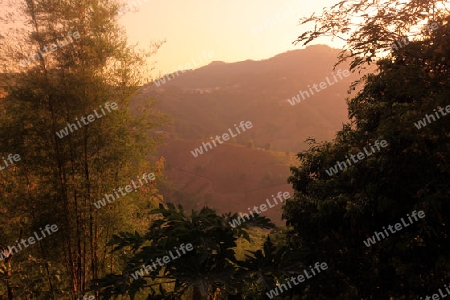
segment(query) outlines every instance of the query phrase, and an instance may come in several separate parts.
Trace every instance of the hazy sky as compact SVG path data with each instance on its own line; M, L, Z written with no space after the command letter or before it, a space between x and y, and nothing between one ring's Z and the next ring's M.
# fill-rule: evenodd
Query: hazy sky
M151 61L157 61L155 76L160 72L165 73L180 69L179 65L184 66L193 60L199 67L218 60L228 62L242 61L248 59L258 60L265 59L286 51L296 49L302 49L301 45L293 46L292 42L304 31L305 26L299 26L299 19L314 12L320 13L324 7L328 7L335 4L338 0L318 0L314 1L306 0L230 0L226 1L212 0L178 0L162 1L150 0L139 4L138 0L131 0L127 3L136 2L138 11L125 12L120 19L120 23L125 27L131 45L137 42L141 45L149 45L152 40L166 39L166 43L161 47L157 55L153 56ZM324 44L330 44L329 40L317 40ZM212 58L208 58L208 52L214 54ZM332 44L337 47L338 43Z

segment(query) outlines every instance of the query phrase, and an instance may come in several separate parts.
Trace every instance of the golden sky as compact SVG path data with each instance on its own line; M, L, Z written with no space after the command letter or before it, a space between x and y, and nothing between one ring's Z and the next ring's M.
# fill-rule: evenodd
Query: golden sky
M153 75L157 77L160 73L172 72L194 60L197 65L194 69L208 64L212 61L237 62L249 59L256 60L266 59L289 50L302 49L301 45L295 46L291 44L296 38L304 30L305 26L299 26L299 18L313 14L320 14L323 8L335 4L338 0L318 0L314 1L306 0L230 0L226 1L212 0L173 0L167 1L145 0L129 0L128 3L135 2L137 7L134 11L124 12L118 22L124 26L131 44L139 43L143 47L149 45L151 41L165 39L165 43L150 61L156 61L155 68ZM337 42L331 44L331 40L323 39L313 42L341 47Z

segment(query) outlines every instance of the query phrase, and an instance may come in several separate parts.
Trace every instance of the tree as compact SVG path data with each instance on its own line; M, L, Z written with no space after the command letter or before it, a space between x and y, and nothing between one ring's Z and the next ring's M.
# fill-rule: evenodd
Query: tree
M0 153L18 153L22 159L0 180L10 189L0 193L3 200L5 236L11 246L18 237L27 238L47 224L57 224L59 232L11 257L4 279L10 293L10 300L17 294L42 297L47 299L76 298L82 295L87 288L88 282L115 268L120 258L106 255L108 249L106 243L114 233L122 229L139 228L141 223L132 222L128 216L142 214L156 205L158 192L154 184L143 186L138 193L133 193L124 198L97 210L93 203L144 173L150 173L155 166L144 157L152 152L159 139L147 138L148 130L162 124L164 118L152 109L153 102L136 118L131 117L128 106L131 97L143 82L144 57L152 52L140 53L132 47L128 47L121 31L117 24L117 5L111 1L61 1L55 2L28 0L23 3L22 18L29 26L25 28L20 39L6 38L17 47L1 44L4 51L6 46L15 51L2 52L16 73L8 77L8 95L0 102L1 110L8 113L0 121ZM30 58L31 63L24 67L18 65L18 61ZM95 119L83 120L87 115L95 115ZM38 267L26 268L37 263ZM149 123L148 115L154 117Z
M255 148L255 145L253 140L251 138L249 141L248 139L247 146L248 148L253 149Z
M450 72L446 57L450 54L450 32L448 26L441 26L427 36L393 51L391 56L377 62L377 74L369 74L364 79L364 87L357 96L349 100L349 115L353 120L337 133L335 141L318 144L310 139L310 149L298 154L301 166L291 168L292 176L288 179L296 191L295 197L285 204L283 216L293 228L289 239L291 247L299 247L314 259L330 262L329 270L324 275L329 283L314 295L336 299L398 299L402 298L417 299L422 296L433 294L447 281L446 265L450 264L447 223L450 207L448 202L450 173L449 136L450 119L443 117L421 129L414 125L426 115L448 104ZM326 171L338 161L342 161L378 140L384 140L390 144L386 150L372 155L331 176ZM414 210L425 212L426 218L367 247L363 242L373 234L399 222ZM440 24L448 24L450 17L435 20Z
M245 300L246 298L257 299L267 299L265 293L275 288L279 282L283 282L287 280L294 274L300 274L302 266L297 253L293 252L286 245L282 239L279 244L274 244L269 235L264 243L262 250L248 251L245 261L238 261L240 268L240 277L243 278L243 288L241 288L241 294ZM292 294L293 290L285 294Z
M314 23L314 30L308 30L303 33L295 40L294 44L300 43L306 45L323 36L330 36L346 42L338 58L337 65L351 58L351 69L363 66L377 60L385 55L386 50L392 50L391 45L408 36L410 40L414 38L423 39L424 32L417 29L418 24L437 22L442 25L439 21L444 19L448 13L448 2L443 0L396 1L371 1L363 2L356 0L343 0L329 8L324 8L322 15L317 16L313 14L309 17L303 17L300 24L304 25L310 23Z
M176 207L170 203L166 206L161 204L159 209L152 212L158 219L154 220L145 234L141 236L138 232L132 233L122 233L115 235L111 241L115 251L122 251L129 248L133 253L121 274L110 274L94 282L101 287L101 295L106 298L118 295L128 295L132 297L140 290L145 290L149 292L149 296L156 297L162 294L166 295L166 299L178 299L189 292L193 294L192 299L211 299L220 295L236 294L240 283L242 279L237 275L238 267L234 249L237 238L243 237L249 240L247 229L253 226L270 229L275 227L266 217L256 216L239 227L233 228L228 223L239 216L235 214L217 215L215 211L205 207L198 212L194 211L188 217L181 206ZM131 279L130 274L159 257L166 255L169 249L173 249L184 243L193 245L194 250L159 268L145 273L140 279Z

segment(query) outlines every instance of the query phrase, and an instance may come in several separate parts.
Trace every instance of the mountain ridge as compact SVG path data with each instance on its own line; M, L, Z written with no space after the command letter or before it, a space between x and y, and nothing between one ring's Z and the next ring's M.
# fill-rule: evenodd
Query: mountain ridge
M143 87L133 102L134 107L144 103L149 97L158 99L156 108L176 120L172 126L166 126L160 133L166 136L166 145L159 148L158 155L165 156L167 163L167 176L173 182L163 188L166 200L182 204L189 209L207 205L221 212L234 211L246 211L248 206L264 202L267 197L281 189L292 193L292 188L286 181L290 174L289 165L295 163L293 154L308 148L305 139L312 137L320 141L333 139L335 133L347 119L346 93L351 83L358 78L354 73L292 106L287 100L323 81L327 77L332 78L334 62L340 50L321 45L314 45L303 49L289 51L261 61L248 60L230 63L216 61L200 68L183 73L158 87L153 82ZM253 128L197 157L190 153L204 142L211 142L210 138L223 133L241 121L252 121ZM277 223L281 221L281 206L265 213ZM336 69L348 70L348 65L342 65ZM224 156L234 163L223 163ZM270 150L264 152L256 148Z

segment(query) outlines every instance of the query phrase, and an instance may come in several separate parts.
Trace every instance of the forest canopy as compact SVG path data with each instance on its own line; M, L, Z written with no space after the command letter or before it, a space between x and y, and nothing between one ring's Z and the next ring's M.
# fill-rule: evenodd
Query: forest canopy
M145 51L129 45L117 20L122 11L116 1L58 1L27 0L18 4L20 14L5 14L1 20L8 26L17 15L26 23L12 35L2 35L2 60L6 62L2 78L6 90L0 101L0 157L0 221L4 224L0 232L0 291L2 299L78 299L89 296L101 299L417 299L442 292L449 282L450 162L450 68L450 14L445 1L344 1L302 20L302 24L314 23L314 29L302 33L293 43L306 45L326 35L347 41L335 64L350 61L350 69L362 71L358 90L347 99L349 120L331 141L318 142L313 138L307 139L309 149L298 152L296 165L290 167L291 176L286 179L296 193L283 203L284 226L277 227L272 220L258 213L238 224L234 221L246 215L239 212L220 213L211 207L190 210L166 201L160 186L165 180L165 158L155 155L164 138L155 132L169 122L169 117L158 110L154 98L146 99L144 108L130 105L147 81L146 57L154 55L163 42L158 41ZM249 139L245 151L256 151L253 139ZM60 36L67 37L61 45ZM240 180L250 180L243 174Z

